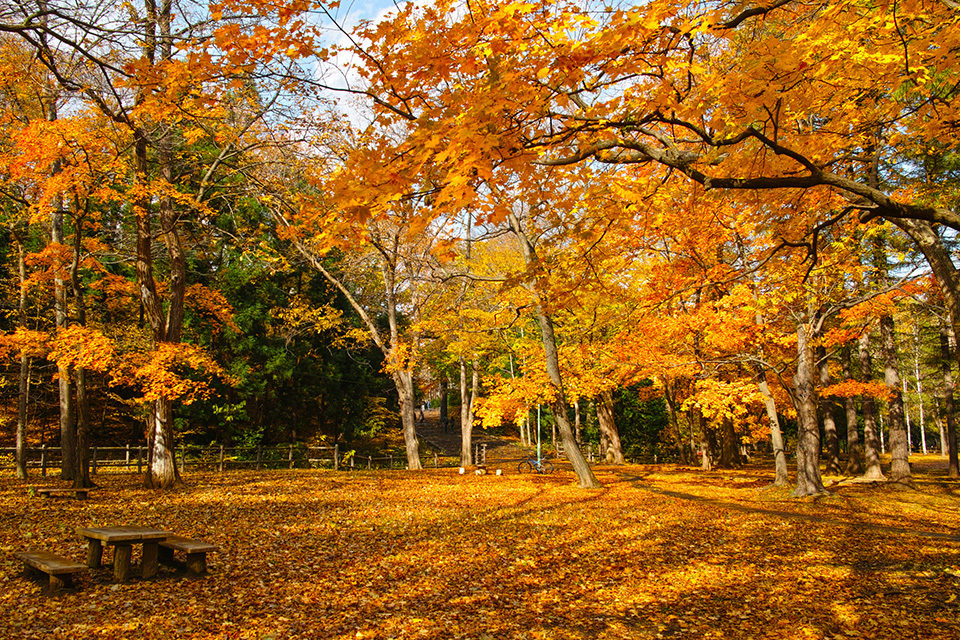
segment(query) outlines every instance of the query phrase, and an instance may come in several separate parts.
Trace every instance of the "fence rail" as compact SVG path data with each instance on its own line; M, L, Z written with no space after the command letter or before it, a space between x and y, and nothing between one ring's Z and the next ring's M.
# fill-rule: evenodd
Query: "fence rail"
M308 446L296 443L269 446L234 447L222 446L189 446L177 448L174 452L175 461L181 471L201 469L219 471L241 468L261 469L328 468L336 470L349 469L393 469L406 467L406 457L404 453L382 452L377 455L357 455L350 451L344 451L339 445L327 446ZM126 445L122 447L91 447L90 454L91 473L106 472L133 472L142 473L147 463L147 447ZM26 448L27 469L38 469L42 475L61 466L62 448L44 446ZM421 458L421 465L437 468L459 466L459 459L434 454ZM0 448L0 470L15 469L15 447Z
M221 472L230 469L330 468L334 470L357 469L406 469L406 455L402 452L381 452L376 455L358 455L337 445L329 446L309 446L299 443L268 446L189 446L177 448L174 453L176 463L181 471L204 469ZM91 447L91 473L106 473L143 472L147 463L146 447L128 445L121 447ZM27 469L39 470L42 476L61 467L61 447L42 446L26 448ZM421 457L421 466L436 468L457 468L461 463L459 456L449 456L433 453ZM15 470L15 447L0 448L0 470ZM603 459L590 443L585 443L584 454L589 464L602 463ZM474 446L474 459L476 464L488 464L486 443ZM654 455L651 460L644 457L630 460L631 462L656 463L658 458ZM495 459L489 460L489 465L522 460ZM555 456L563 458L562 451L558 451Z

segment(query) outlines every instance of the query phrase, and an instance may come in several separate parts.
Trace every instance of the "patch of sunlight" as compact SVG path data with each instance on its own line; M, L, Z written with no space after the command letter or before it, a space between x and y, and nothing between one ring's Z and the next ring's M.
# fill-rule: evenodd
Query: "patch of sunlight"
M843 626L856 627L860 620L860 616L858 612L858 608L855 604L847 603L834 603L831 607L832 612L837 621Z

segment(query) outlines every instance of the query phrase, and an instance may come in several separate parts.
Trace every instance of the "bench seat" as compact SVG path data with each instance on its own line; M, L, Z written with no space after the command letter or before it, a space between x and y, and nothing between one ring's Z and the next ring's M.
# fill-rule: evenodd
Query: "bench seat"
M206 554L218 551L218 547L204 541L174 535L168 537L160 542L160 561L168 565L174 566L178 565L174 558L174 552L179 551L186 554L186 567L189 574L198 575L206 572Z
M29 550L15 553L15 556L31 568L49 575L49 582L48 593L52 593L64 587L72 585L73 575L85 570L87 566L47 551Z

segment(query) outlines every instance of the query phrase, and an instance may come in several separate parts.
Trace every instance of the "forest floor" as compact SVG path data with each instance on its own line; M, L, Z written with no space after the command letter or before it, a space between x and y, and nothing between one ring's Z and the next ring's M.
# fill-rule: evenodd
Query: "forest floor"
M456 470L344 472L295 470L188 474L186 488L157 494L141 489L134 475L98 475L99 487L88 500L31 498L24 486L7 475L0 478L0 638L208 638L274 640L290 638L602 638L960 638L960 484L919 463L915 486L840 484L818 501L791 500L786 490L769 487L770 470L754 468L706 473L669 465L597 468L602 490L578 490L568 469L546 476L457 474ZM48 549L82 562L85 547L74 531L79 525L148 525L213 542L221 549L209 559L210 574L192 580L163 567L158 578L113 584L108 567L83 575L78 588L45 597L42 581L28 578L12 553L25 548ZM34 484L54 485L55 478L34 479Z

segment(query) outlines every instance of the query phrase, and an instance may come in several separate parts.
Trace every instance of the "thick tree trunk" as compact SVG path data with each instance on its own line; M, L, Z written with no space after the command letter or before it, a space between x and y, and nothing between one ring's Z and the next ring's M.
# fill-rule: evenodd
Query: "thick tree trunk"
M774 485L779 486L789 485L788 470L782 432L774 398L771 393L766 378L766 371L759 365L756 369L758 376L758 384L760 392L764 400L765 411L770 425L771 444L774 457L775 473Z
M940 325L940 365L943 378L943 384L941 391L944 422L946 426L946 449L948 460L948 475L953 478L960 477L960 465L958 465L957 430L954 401L955 384L953 379L951 363L954 357L951 352L950 329L945 322Z
M407 469L412 470L421 470L422 466L419 453L419 445L416 434L415 421L415 398L413 373L405 369L394 373L394 379L399 395L399 400L407 461Z
M468 377L467 364L465 359L461 357L459 360L460 368L460 416L461 438L461 466L470 466L472 463L472 404L471 389L468 383Z
M839 452L839 442L836 415L836 403L825 396L820 396L819 413L823 426L826 456L826 463L825 472L829 475L837 475L841 472ZM821 388L825 388L832 383L825 348L821 346L816 349L817 361Z
M76 376L75 384L77 407L77 415L75 475L72 486L76 488L88 488L94 486L90 476L89 435L90 426L89 411L89 401L87 395L86 370L79 367L75 372Z
M880 318L881 342L884 364L884 379L889 390L888 413L889 436L892 459L890 474L890 479L895 482L911 482L908 439L904 417L904 408L899 373L897 366L897 352L893 317L888 315Z
M863 451L860 443L855 399L848 396L845 400L845 408L847 428L847 452L848 456L845 473L849 475L858 475L863 473ZM844 379L852 380L852 351L849 345L842 348L842 363Z
M952 329L955 335L960 335L960 275L953 261L951 252L935 229L928 222L909 219L894 218L889 221L910 236L924 255L931 269L945 303L949 316ZM952 355L960 362L960 349Z
M624 464L621 442L614 416L614 401L612 389L606 389L599 394L596 400L596 404L598 420L598 426L606 446L601 452L608 463L620 465Z
M798 343L798 360L797 371L794 381L798 420L797 467L797 484L792 494L795 498L821 494L825 492L820 472L819 463L820 441L816 407L816 390L814 380L814 355L810 341L809 328L800 322L797 327Z
M562 377L559 366L559 359L556 340L551 320L538 305L536 311L541 330L548 378L553 388L553 392L550 405L556 425L559 430L565 455L570 462L578 479L578 483L581 488L600 488L600 484L576 443L574 434L566 412L566 403L563 388Z
M144 484L146 488L157 489L168 489L178 484L179 478L174 458L174 439L172 425L172 402L166 399L158 399L152 403L151 410L148 419L148 426L150 430L147 434L148 450L148 466L144 478Z
M862 411L864 419L864 467L863 478L874 480L886 480L882 470L879 456L881 447L877 422L876 402L872 395L866 394L861 396ZM872 381L872 359L870 353L870 336L868 331L864 331L859 340L860 382L867 383Z
M740 466L740 449L732 418L725 416L721 422L721 440L719 466L722 468L732 468Z

